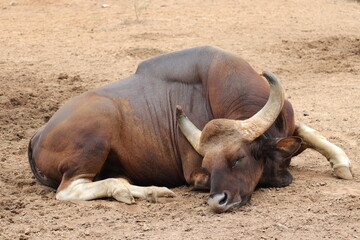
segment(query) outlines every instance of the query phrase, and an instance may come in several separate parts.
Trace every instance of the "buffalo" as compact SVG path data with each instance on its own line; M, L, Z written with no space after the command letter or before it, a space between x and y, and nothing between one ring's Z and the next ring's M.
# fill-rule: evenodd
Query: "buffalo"
M212 211L220 213L247 203L256 187L283 187L292 183L292 176L288 170L291 158L308 148L315 149L328 159L337 177L351 180L350 162L343 150L330 142L317 131L301 123L295 124L293 107L284 97L284 91L277 77L269 71L265 71L260 75L243 59L216 47L204 46L158 56L140 63L135 73L127 78L87 92L71 99L53 115L46 125L37 131L30 141L28 151L30 166L36 178L43 184L57 189L56 200L89 200L105 197L112 197L119 201L130 204L134 202L134 198L142 198L153 202L176 196L169 188L186 184L209 191L208 203Z

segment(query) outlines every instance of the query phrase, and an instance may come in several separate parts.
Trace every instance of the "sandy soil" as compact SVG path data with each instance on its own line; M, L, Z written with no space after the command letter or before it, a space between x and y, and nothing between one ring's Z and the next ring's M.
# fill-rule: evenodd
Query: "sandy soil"
M0 5L0 230L0 239L355 239L360 238L360 163L358 147L360 143L360 3L350 1L320 0L237 1L231 0L204 1L200 0L153 0L146 10L142 11L139 22L135 21L135 14L130 0L82 0L78 1L64 0L55 1L45 0L1 0ZM209 211L206 203L207 193L195 192L186 186L173 189L177 196L171 203L154 204L139 200L136 204L130 206L108 199L86 202L55 201L55 190L40 185L34 178L27 163L26 151L28 141L36 129L43 125L66 100L85 91L130 75L142 60L164 53L201 45L214 45L228 50L245 58L258 71L269 69L278 75L286 89L286 93L295 108L297 119L319 130L333 142L345 149L352 162L355 179L351 181L339 180L334 177L325 158L313 151L308 151L293 159L291 170L295 180L289 187L278 189L260 189L255 192L250 204L228 213L217 215ZM109 4L110 8L101 8L104 3Z

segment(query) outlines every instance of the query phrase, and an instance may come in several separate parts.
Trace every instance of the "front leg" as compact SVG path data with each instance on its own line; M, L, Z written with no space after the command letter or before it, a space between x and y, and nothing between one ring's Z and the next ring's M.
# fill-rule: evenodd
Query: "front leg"
M123 202L129 204L135 203L134 197L139 198L145 199L152 202L163 202L164 198L175 197L175 195L172 191L165 187L155 187L157 186L144 187L132 185L124 178L110 178L94 182L89 179L80 178L63 185L67 185L56 193L56 199L61 200L91 200L106 197L113 197L118 201Z
M125 184L125 185L129 190L130 191L132 196L136 198L139 198L144 199L150 202L156 203L161 202L166 202L168 198L172 198L176 196L175 193L166 187L148 186L147 187L132 185L125 180L121 179Z
M309 127L304 124L299 124L296 129L294 135L303 138L303 145L301 151L305 150L307 148L311 148L317 151L327 158L331 165L333 169L335 175L340 178L349 180L353 178L350 167L351 166L349 159L344 151L339 147L329 141L317 131Z

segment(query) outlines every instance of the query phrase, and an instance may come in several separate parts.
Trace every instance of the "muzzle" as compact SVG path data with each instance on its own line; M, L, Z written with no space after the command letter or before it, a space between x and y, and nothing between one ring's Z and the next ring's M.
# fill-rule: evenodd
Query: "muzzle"
M240 194L237 198L236 201L233 201L234 198L229 191L225 191L221 193L211 194L208 199L208 203L212 211L216 213L222 213L230 209L231 208L238 206L241 206L242 200Z

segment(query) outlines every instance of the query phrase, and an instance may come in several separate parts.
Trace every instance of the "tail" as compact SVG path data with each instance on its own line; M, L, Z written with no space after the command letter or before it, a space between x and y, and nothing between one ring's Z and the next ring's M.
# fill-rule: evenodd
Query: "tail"
M36 165L32 155L33 155L31 144L33 137L32 137L29 142L28 149L28 160L32 171L36 179L42 184L46 186L51 187L55 189L58 189L56 188L60 185L57 182L50 180L44 178L40 173Z

